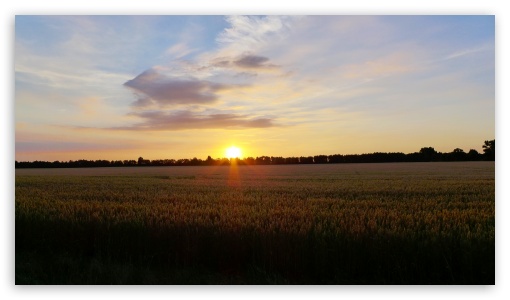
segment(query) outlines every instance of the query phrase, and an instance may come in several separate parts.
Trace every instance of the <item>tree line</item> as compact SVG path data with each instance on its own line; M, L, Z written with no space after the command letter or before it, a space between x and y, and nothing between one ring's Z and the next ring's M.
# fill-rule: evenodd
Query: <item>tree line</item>
M292 157L283 157L267 156L240 158L219 158L213 159L210 155L204 160L195 157L191 159L163 159L149 160L139 157L138 160L86 160L52 161L54 162L43 161L21 162L15 161L15 168L69 168L92 167L159 166L216 166L237 164L238 165L271 165L294 164L319 164L342 163L374 163L397 162L435 162L458 161L495 161L495 140L485 140L483 147L483 153L480 153L473 148L466 153L463 149L456 148L451 152L438 152L432 147L423 147L417 152L405 154L401 152L379 152L363 154L353 154L343 155L339 154Z

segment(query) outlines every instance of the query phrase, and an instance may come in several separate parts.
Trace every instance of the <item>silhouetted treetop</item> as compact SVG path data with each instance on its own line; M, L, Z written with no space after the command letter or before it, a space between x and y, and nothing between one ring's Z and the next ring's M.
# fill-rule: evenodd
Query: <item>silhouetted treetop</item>
M495 140L487 140L484 142L483 149L484 155L486 160L494 161L495 159Z

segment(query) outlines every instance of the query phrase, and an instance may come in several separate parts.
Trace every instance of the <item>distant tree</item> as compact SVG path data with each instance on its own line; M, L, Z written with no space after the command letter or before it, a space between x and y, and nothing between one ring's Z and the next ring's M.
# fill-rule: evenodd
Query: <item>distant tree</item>
M134 160L124 160L123 163L124 166L133 166L137 164L138 163Z
M487 140L485 141L484 142L483 149L484 155L486 160L495 161L495 140Z
M328 163L328 157L325 155L318 155L314 156L314 163L319 164L323 164Z
M343 155L337 154L332 155L328 156L328 161L331 163L342 163L343 161Z
M302 156L299 158L300 164L312 164L314 162L313 157L314 156L310 156L306 157Z
M285 160L285 164L298 164L299 162L299 158L297 157L286 157Z
M202 160L195 157L189 161L189 165L196 166L200 165L202 164Z
M225 165L227 166L231 164L229 159L227 158L222 158L220 161L220 165Z
M463 150L459 148L455 148L452 152L451 154L452 160L457 161L462 161L466 160L467 155Z
M281 157L273 157L272 155L271 160L271 164L285 164L285 158Z
M214 161L211 156L208 156L206 160L204 162L205 165L213 165L214 163Z
M262 157L257 157L255 161L256 161L256 164L261 165L266 165L271 164L271 158L268 156L260 156Z
M176 162L174 159L164 159L163 162L164 165L167 166L174 166Z
M468 153L467 154L467 160L472 161L476 161L480 160L480 153L478 151L474 149L470 149Z
M118 166L116 167L120 166L123 166L123 162L120 160L113 161L113 159L110 163L110 166Z
M433 147L422 147L419 153L423 161L432 161L436 158L438 153L437 152Z
M157 160L152 160L151 163L152 166L164 166L165 164L165 160L161 159Z
M245 160L246 164L250 165L254 165L255 163L255 158L251 157L249 157L245 158Z
M150 160L146 160L142 158L144 157L139 157L138 160L138 165L150 165L151 163L151 161Z
M190 164L190 160L188 159L179 159L176 161L176 165L185 166L191 165Z

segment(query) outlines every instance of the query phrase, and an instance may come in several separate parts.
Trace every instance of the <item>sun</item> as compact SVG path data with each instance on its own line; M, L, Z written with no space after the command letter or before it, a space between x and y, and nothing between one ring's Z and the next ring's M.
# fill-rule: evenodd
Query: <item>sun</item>
M226 154L227 158L240 158L241 156L241 149L235 146L232 146L226 149Z

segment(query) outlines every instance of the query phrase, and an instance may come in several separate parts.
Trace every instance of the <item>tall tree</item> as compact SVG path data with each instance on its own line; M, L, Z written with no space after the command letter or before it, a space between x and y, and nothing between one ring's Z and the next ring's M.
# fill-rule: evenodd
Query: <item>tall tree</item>
M486 160L495 161L495 139L493 140L488 140L484 141L483 149L484 155Z

